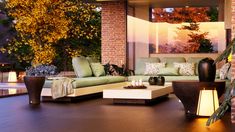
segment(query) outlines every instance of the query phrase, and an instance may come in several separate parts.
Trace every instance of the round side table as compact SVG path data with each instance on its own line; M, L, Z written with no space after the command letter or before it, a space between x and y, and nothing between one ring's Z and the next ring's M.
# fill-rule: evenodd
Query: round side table
M183 105L185 109L185 113L191 115L196 115L197 110L197 106L199 97L199 94L200 90L206 89L208 90L212 90L216 89L218 94L218 97L221 97L225 90L225 81L206 82L192 81L173 81L172 84L173 89L176 96L179 98Z

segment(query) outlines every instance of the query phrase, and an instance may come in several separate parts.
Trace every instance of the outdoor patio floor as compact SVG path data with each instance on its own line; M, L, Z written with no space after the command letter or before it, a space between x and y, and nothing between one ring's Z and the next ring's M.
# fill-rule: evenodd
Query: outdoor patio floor
M111 100L105 100L101 98L80 101L73 103L60 103L46 102L41 103L40 107L30 107L28 104L28 96L26 95L12 97L0 98L0 131L3 132L229 132L235 130L235 126L231 124L229 112L219 121L209 127L205 126L206 118L187 119L184 113L183 106L173 94L169 98L161 99L150 106L136 105L113 105Z

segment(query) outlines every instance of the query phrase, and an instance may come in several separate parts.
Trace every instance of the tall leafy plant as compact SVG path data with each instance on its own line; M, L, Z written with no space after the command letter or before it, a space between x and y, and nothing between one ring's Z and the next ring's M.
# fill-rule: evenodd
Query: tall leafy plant
M207 121L206 125L208 126L213 123L222 118L226 112L230 108L231 104L231 100L235 95L235 79L233 79L232 81L231 79L231 83L230 86L226 88L225 94L225 98L224 100L217 110L211 115ZM231 53L234 54L235 52L235 39L233 39L223 52L217 57L214 63L217 63L228 58L228 57Z

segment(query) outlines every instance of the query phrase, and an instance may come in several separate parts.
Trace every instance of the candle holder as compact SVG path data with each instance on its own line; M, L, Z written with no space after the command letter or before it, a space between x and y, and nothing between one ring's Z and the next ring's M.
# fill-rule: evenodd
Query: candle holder
M147 87L143 85L138 86L128 85L130 86L126 86L123 88L128 89L146 89Z
M131 85L123 87L126 89L146 89L147 87L143 85L142 79L138 80L139 81L132 80Z

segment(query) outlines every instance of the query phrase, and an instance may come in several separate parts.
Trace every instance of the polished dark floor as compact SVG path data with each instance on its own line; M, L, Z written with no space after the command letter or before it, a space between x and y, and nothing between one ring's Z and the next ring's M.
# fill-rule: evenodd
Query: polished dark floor
M104 100L101 98L77 102L75 103L51 103L53 102L41 103L39 108L30 107L28 104L28 99L27 95L18 96L5 98L0 98L0 132L229 132L235 130L235 127L231 125L230 117L230 113L226 114L223 119L208 127L205 126L206 118L189 119L185 118L182 104L177 99L174 95L170 95L170 98L161 100L150 106L132 105L113 105L111 100Z

